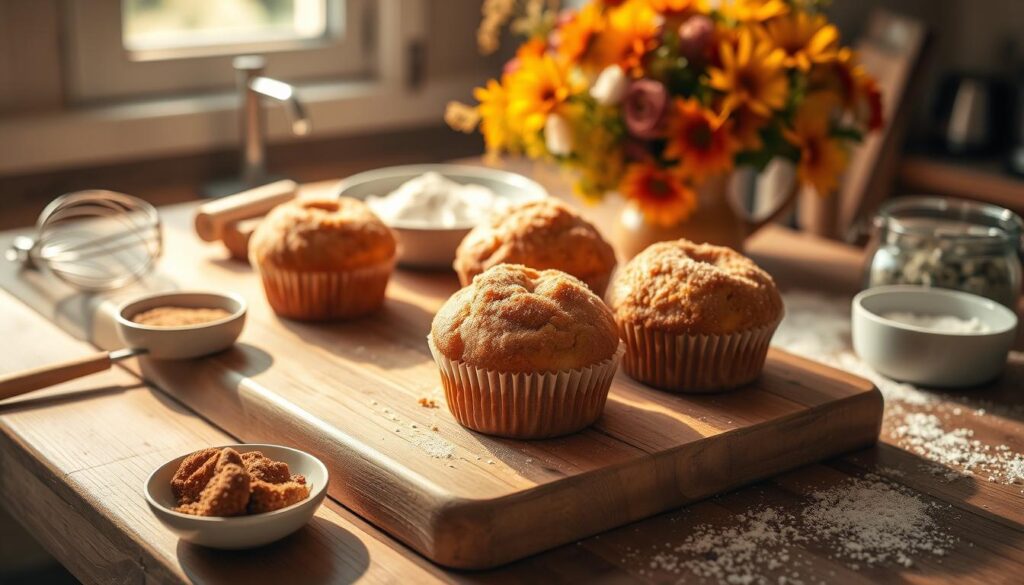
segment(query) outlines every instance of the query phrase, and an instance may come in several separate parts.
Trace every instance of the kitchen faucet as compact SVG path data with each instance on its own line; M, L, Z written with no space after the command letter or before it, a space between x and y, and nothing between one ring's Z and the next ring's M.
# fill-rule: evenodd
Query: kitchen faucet
M266 61L261 55L237 56L233 61L240 100L239 125L241 144L241 180L216 185L210 190L219 195L229 194L269 182L274 179L266 173L266 117L262 102L264 97L271 98L282 103L291 124L291 131L298 136L307 135L311 130L311 122L302 103L298 98L295 87L282 81L264 76Z

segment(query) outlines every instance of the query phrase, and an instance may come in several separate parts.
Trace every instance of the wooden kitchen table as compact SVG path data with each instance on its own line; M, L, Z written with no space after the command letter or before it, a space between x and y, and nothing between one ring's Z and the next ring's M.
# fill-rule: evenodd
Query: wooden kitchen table
M892 564L854 569L814 543L799 545L805 562L798 580L809 583L832 582L996 583L1016 581L1024 571L1024 486L999 484L972 478L950 482L937 480L922 458L900 447L890 428L884 428L879 446L796 470L713 499L629 525L486 572L449 571L432 564L329 498L310 526L281 542L248 553L208 551L178 541L149 513L141 492L144 479L155 467L179 453L235 440L155 388L142 382L132 364L0 404L0 496L6 508L79 578L86 582L314 583L375 582L516 582L553 583L702 581L693 575L653 561L654 552L683 539L693 527L704 524L727 526L737 515L767 501L782 512L802 509L810 492L874 472L911 489L923 500L936 504L932 512L940 526L958 539L946 556L917 555L911 568ZM862 259L858 250L773 227L753 238L748 251L786 287L810 287L848 293L857 289ZM0 371L19 369L85 354L93 349L6 292L0 291ZM999 385L983 392L1000 413L981 419L961 410L959 394L940 394L950 424L973 427L977 437L1024 452L1021 395L1024 366L1017 362ZM54 320L77 307L59 307ZM329 189L331 184L316 184L306 189Z

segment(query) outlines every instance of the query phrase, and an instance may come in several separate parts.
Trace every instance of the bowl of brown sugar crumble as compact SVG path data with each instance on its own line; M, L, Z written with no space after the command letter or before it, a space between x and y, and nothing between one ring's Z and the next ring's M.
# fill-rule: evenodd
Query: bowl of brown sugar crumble
M116 315L118 330L123 342L130 348L146 348L149 354L160 359L185 359L215 353L232 345L243 329L246 315L246 301L238 295L231 293L187 291L176 291L152 294L135 299L121 306Z

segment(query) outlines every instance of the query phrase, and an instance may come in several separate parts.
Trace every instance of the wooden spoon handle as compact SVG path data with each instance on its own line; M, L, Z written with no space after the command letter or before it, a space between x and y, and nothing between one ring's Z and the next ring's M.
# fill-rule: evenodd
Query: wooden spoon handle
M294 181L285 179L203 204L197 209L194 219L195 231L202 240L212 242L221 239L224 227L233 222L263 215L278 205L294 198L297 194L298 186Z
M105 370L110 368L112 363L111 355L107 352L101 352L58 363L4 375L0 375L0 400L20 395L32 391Z

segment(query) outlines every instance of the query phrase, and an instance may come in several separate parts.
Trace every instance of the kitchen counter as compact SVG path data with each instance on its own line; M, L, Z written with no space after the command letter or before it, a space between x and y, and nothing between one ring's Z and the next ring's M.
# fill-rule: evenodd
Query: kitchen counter
M140 490L149 471L178 453L235 440L139 378L134 364L0 404L0 494L6 507L76 576L85 582L294 582L298 583L375 582L663 582L717 580L713 569L724 565L717 553L697 555L706 564L686 564L694 555L673 552L696 530L727 529L764 512L796 517L825 491L859 478L879 476L909 503L923 503L948 549L939 555L923 552L909 557L910 567L898 562L853 562L822 542L800 542L800 531L788 533L790 542L769 542L779 559L746 574L779 582L845 582L986 583L1013 582L1024 568L1024 485L956 472L960 464L940 465L917 448L900 425L907 417L886 419L878 446L818 464L810 465L736 491L484 572L448 571L426 560L329 499L309 527L278 543L256 551L226 553L201 549L178 541L149 513ZM886 405L937 417L943 429L969 429L974 439L1020 453L1024 450L1024 400L1019 391L1024 370L1018 356L1000 383L964 397L959 393L927 393L928 404L899 400ZM748 252L774 274L784 288L812 288L845 295L854 292L860 279L860 251L772 226L751 239ZM7 292L0 292L0 335L6 342L0 356L0 371L31 367L93 351ZM739 531L762 548L766 542L753 531ZM330 189L331 182L306 185L308 191ZM589 210L601 224L608 210ZM173 217L188 217L181 209Z

